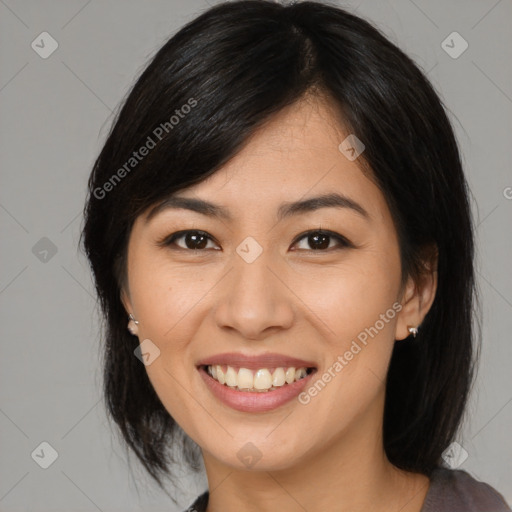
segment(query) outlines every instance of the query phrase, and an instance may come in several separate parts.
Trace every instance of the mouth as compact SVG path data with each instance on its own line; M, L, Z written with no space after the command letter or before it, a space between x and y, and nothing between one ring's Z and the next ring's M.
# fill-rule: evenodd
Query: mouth
M219 383L236 391L254 393L263 393L272 392L299 381L316 372L316 367L286 367L260 368L256 370L252 370L248 368L225 365L201 365L197 368L206 373L213 379Z
M318 370L316 367L290 367L260 368L253 371L243 367L231 367L227 365L198 365L197 369L203 381L210 392L218 401L224 405L241 412L260 413L271 411L291 402L295 398L306 388Z

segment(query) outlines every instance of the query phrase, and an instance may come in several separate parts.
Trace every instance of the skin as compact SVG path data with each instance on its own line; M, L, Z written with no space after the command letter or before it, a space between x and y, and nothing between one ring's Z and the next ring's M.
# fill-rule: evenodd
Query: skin
M160 349L160 356L145 369L165 408L202 449L210 492L208 512L255 511L381 511L420 512L430 482L426 476L397 470L386 458L382 437L385 380L394 343L409 336L408 326L419 326L434 301L438 273L432 269L417 283L412 278L400 289L401 272L397 234L383 194L358 166L358 161L349 161L337 148L349 133L334 119L329 102L311 96L281 111L251 137L242 150L212 176L177 195L205 199L230 209L234 221L221 220L184 209L164 210L145 224L145 213L135 221L128 245L128 287L120 294L126 310L140 322L134 329L141 342L148 338ZM200 359L222 352L239 351L255 354L273 351L317 362L319 376L347 351L357 335L374 324L395 302L403 307L306 406L294 400L275 410L257 414L236 411L219 402L207 389L195 366ZM351 209L328 207L276 222L276 212L280 204L335 191L345 194L365 208L372 218L366 220ZM158 245L158 240L184 229L205 231L213 238L193 255L194 242L182 237L169 246ZM315 242L297 235L322 227L346 237L355 247L344 247L334 238L326 238L324 248L314 250ZM256 239L264 252L250 265L235 250L248 235ZM249 440L261 453L261 459L249 469L236 455Z

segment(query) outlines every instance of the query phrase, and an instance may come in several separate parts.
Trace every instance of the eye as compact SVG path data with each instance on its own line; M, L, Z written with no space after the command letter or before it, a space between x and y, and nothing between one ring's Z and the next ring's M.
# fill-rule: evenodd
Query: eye
M207 248L208 241L213 241L213 239L205 232L198 230L186 230L184 231L177 232L163 239L162 241L158 242L158 245L165 246L178 245L179 248L186 250L201 250ZM175 241L183 239L184 247L176 243Z
M188 250L202 250L213 247L208 247L208 242L214 242L213 238L206 232L199 230L185 230L174 233L158 242L157 245L166 247L176 245L179 249ZM305 250L325 252L328 249L336 249L336 246L332 247L329 241L334 240L338 242L338 248L355 247L346 238L336 233L325 230L320 229L313 230L303 233L297 237L292 245L296 245L300 241L304 239L311 248L301 249L299 250ZM181 244L176 241L182 240Z
M312 249L306 249L304 250L323 251L330 248L331 249L334 247L330 247L330 239L335 239L338 243L338 248L349 247L353 247L353 245L344 237L336 233L329 231L319 229L314 231L309 231L300 235L293 244L294 246L299 241L305 239L307 244L309 244Z

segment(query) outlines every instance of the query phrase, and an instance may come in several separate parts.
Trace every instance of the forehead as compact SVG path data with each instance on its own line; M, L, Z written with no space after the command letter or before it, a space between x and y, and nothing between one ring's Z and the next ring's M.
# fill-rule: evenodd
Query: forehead
M271 210L274 217L277 210L283 212L282 204L323 195L337 193L358 204L373 218L383 220L389 216L385 199L377 186L360 168L360 162L349 160L338 147L350 134L337 119L335 110L328 102L309 99L294 104L276 114L247 140L242 149L215 173L196 185L181 190L174 195L190 198L200 198L222 206L239 219L246 214L263 213ZM152 213L152 208L146 215Z

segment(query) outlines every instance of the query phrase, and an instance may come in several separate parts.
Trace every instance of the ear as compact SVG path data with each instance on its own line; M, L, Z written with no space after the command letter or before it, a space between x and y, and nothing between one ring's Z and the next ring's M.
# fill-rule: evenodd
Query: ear
M120 293L120 298L126 311L128 315L133 311L131 301L128 293L123 289L122 289ZM138 334L138 325L134 320L130 319L127 324L127 328L132 335L137 336Z
M400 302L402 306L397 318L395 337L396 340L401 340L407 338L410 334L407 327L416 327L420 326L431 307L436 295L438 280L438 273L437 269L438 257L438 250L436 246L429 246L424 251L422 273L415 279L410 275L408 279Z
M120 294L120 299L128 315L132 312L132 308L131 301L129 297L129 295L124 288L122 288Z

